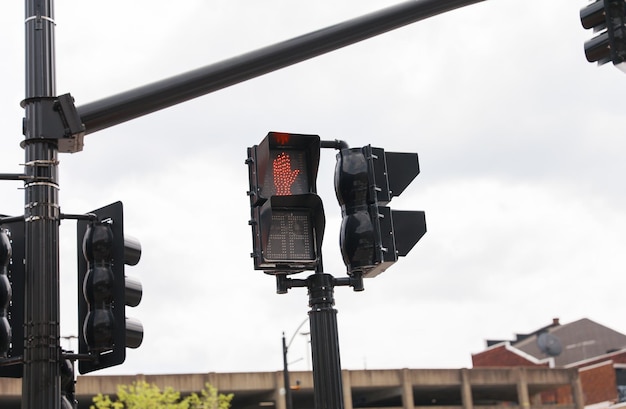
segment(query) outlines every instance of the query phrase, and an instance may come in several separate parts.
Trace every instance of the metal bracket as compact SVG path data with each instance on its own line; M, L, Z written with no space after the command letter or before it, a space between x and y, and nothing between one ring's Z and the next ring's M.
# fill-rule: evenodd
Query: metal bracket
M11 216L1 215L0 213L0 225L15 223L23 222L24 221L24 217L23 215L17 216Z
M321 148L329 148L338 150L350 148L346 141L334 139L336 140L332 141L324 140L321 141Z
M1 358L0 359L0 366L4 366L19 365L23 364L23 356L17 356L19 357Z
M282 274L275 274L276 278L277 294L283 294L287 293L289 289L300 287L310 287L310 279L316 275L310 276L308 280L302 279L294 279L287 277L288 272ZM355 274L350 277L333 278L330 282L332 287L339 286L349 286L356 292L364 291L363 278L362 274ZM315 273L319 275L320 273Z
M0 180L26 180L30 178L30 176L25 174L20 174L14 173L16 174L10 173L0 173Z
M23 133L28 139L50 139L57 140L58 147L58 151L64 153L73 153L82 151L85 132L85 128L75 106L73 97L69 93L53 98L36 98L37 102L42 105L42 118L36 118L35 125L25 117ZM30 124L39 129L27 129L27 124ZM21 147L25 146L26 141L22 141ZM22 101L22 106L25 106L26 101Z
M63 219L70 220L81 220L94 221L98 219L97 215L93 213L81 214L69 214L61 213L60 215L60 219L63 220Z

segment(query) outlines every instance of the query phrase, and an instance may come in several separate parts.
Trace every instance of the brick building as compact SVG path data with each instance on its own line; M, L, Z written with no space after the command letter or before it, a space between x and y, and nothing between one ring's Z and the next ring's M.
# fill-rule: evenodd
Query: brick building
M559 368L578 368L580 377L585 405L596 405L600 407L607 407L622 402L626 402L626 335L620 333L586 318L563 325L556 319L549 325L527 334L517 334L513 340L488 340L486 350L472 355L473 368L500 367L536 367ZM570 396L569 391L563 389L540 395L541 403L568 403L564 397Z

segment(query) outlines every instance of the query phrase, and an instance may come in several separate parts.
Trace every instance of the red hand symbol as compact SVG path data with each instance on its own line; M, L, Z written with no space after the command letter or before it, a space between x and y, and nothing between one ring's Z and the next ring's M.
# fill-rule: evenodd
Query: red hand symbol
M276 195L292 195L291 188L300 171L299 169L291 169L291 161L289 156L284 151L273 160L273 176Z

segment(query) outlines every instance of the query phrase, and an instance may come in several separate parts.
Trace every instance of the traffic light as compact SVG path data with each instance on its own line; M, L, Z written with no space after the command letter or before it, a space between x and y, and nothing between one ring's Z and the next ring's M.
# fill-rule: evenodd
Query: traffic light
M24 220L13 222L0 226L0 358L17 359L22 358L24 351L24 277L25 272L24 261L25 257L24 238ZM21 378L23 373L23 365L19 361L7 366L0 366L0 377Z
M270 132L259 145L248 148L248 157L246 161L249 167L251 219L253 238L253 256L255 269L271 274L289 274L309 270L316 270L321 263L321 247L325 224L325 220L322 202L316 191L316 181L319 164L320 148L320 138L316 135L310 135Z
M419 173L418 154L385 152L382 148L374 148L369 145L361 148L344 148L337 155L337 163L335 171L335 189L338 201L342 209L342 221L340 235L340 248L349 275L360 274L364 277L372 277L381 273L398 260L398 256L405 256L426 232L425 215L423 211L403 211L393 210L386 206L394 196L399 196Z
M596 32L601 32L597 36L585 42L584 46L586 57L589 62L596 62L600 65L610 62L617 64L624 62L626 58L626 0L597 0L580 10L580 17L583 28L592 29Z
M78 301L79 353L92 355L92 360L79 360L79 371L83 374L123 363L126 355L126 347L135 348L139 347L143 339L143 326L138 320L126 317L125 306L137 306L141 300L142 288L138 281L126 277L124 265L137 265L141 255L141 247L138 241L124 236L123 206L120 201L89 213L95 215L94 220L79 220L77 224L78 270Z

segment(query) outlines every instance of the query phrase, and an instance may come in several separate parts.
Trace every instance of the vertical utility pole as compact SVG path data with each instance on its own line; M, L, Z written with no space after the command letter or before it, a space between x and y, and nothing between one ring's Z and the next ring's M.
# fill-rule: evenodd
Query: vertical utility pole
M59 261L59 231L60 215L58 195L58 143L48 132L47 125L54 110L56 90L55 80L54 25L53 0L25 0L25 98L22 104L25 110L24 128L25 172L28 178L25 183L25 270L24 369L22 389L22 409L48 408L59 409L61 404L60 378L61 347L60 342Z
M285 392L286 409L293 409L292 391L291 390L287 356L288 348L287 346L284 331L282 337L283 361L283 373Z
M307 285L309 293L309 305L311 309L309 313L312 352L314 387L314 400L316 409L344 409L343 388L338 333L337 312L334 308L334 287L337 281L330 274L316 273L307 278Z

